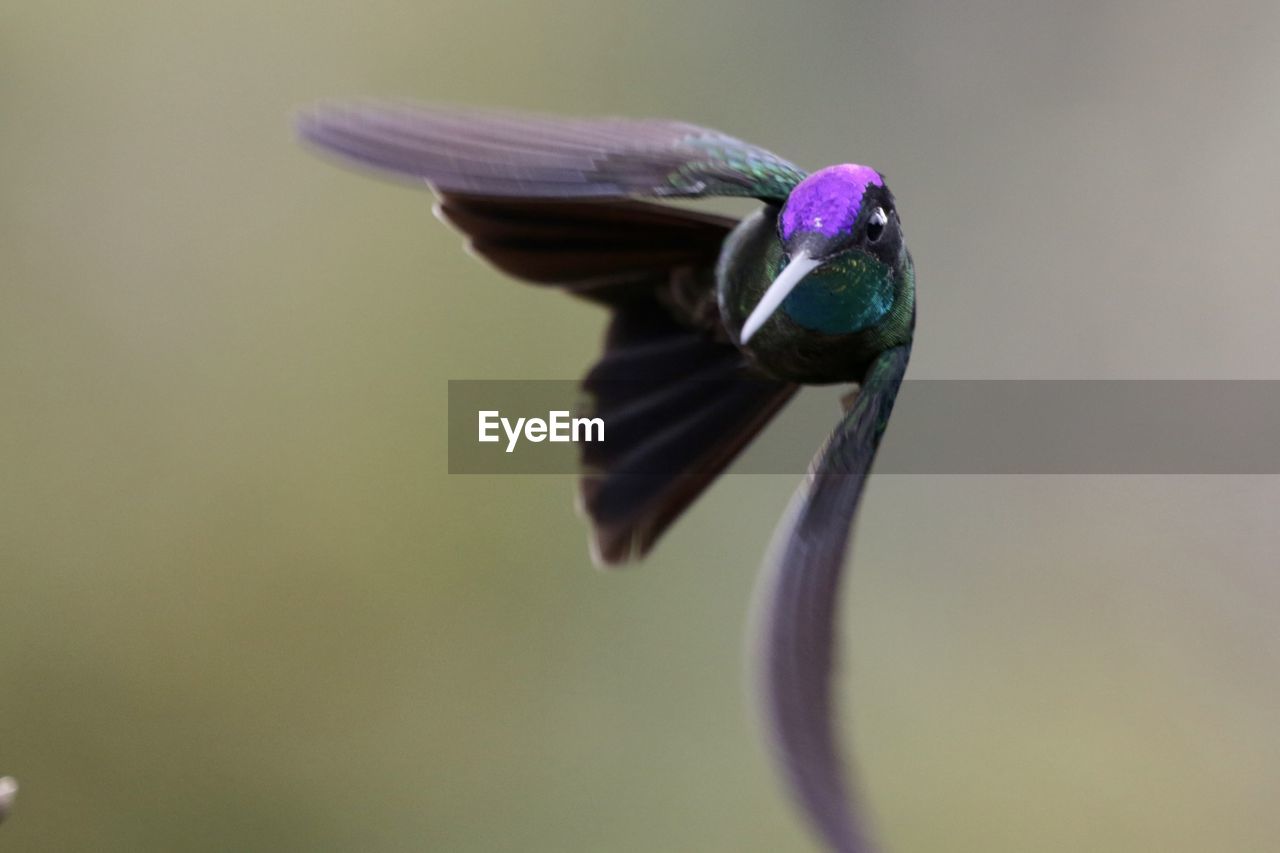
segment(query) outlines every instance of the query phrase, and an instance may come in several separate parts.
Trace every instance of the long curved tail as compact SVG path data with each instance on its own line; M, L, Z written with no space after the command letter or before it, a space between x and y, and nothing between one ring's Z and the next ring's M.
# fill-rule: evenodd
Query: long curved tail
M812 464L808 480L797 493L776 534L757 595L755 628L759 670L760 699L773 752L800 807L829 846L839 853L868 853L874 847L856 808L836 734L832 682L836 642L836 618L843 565L863 487L905 371L910 348L904 345L884 352L872 363L862 386L850 409Z

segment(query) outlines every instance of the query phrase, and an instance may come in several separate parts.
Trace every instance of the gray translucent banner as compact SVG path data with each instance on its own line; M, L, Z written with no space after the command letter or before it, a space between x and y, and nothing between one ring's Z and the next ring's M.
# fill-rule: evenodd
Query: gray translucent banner
M1180 380L917 380L904 383L874 470L880 474L1280 474L1280 381ZM449 382L449 472L460 474L573 474L579 472L583 442L610 439L609 422L572 421L594 415L578 381L542 380L454 380ZM805 471L814 452L843 414L838 400L843 389L821 388L805 390L770 424L729 470L739 474L799 474ZM678 472L653 469L652 465L635 473L664 475ZM708 398L724 385L708 383ZM479 441L482 430L496 441Z

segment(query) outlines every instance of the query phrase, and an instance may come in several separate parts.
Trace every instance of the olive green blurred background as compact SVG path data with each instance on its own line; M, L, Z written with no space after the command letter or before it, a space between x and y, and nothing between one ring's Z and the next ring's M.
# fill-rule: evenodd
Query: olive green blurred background
M770 531L798 478L736 476L709 492L643 567L610 575L591 569L569 479L447 476L446 379L576 377L595 354L603 317L588 306L506 281L467 256L430 214L430 196L335 169L294 144L291 113L319 97L389 95L586 114L662 115L706 123L772 148L808 167L855 159L885 171L898 198L920 278L915 378L1279 378L1280 8L1275 3L955 4L592 2L8 3L0 16L0 768L24 785L0 848L15 851L795 851L814 849L777 787L746 701L742 644L751 585ZM1280 849L1280 579L1276 574L1280 489L1276 478L878 478L870 486L844 609L843 717L878 833L889 851L1268 851Z

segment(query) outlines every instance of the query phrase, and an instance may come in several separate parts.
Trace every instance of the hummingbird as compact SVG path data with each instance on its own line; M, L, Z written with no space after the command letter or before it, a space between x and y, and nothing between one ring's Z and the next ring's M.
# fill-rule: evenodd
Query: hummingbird
M832 435L818 451L774 537L758 586L754 663L771 750L798 807L830 849L846 853L872 849L852 795L835 728L832 689L839 583L863 487L907 367L915 322L915 276L893 195L881 173L863 164L837 164L810 173L764 149L711 129L672 120L562 117L406 103L366 103L318 105L297 120L300 137L323 153L434 190L438 214L466 237L473 252L513 278L561 289L602 306L610 313L601 356L582 383L611 432L607 445L583 445L579 501L591 525L591 552L598 563L609 567L639 559L803 385L856 383ZM719 196L757 199L761 207L739 221L664 202Z

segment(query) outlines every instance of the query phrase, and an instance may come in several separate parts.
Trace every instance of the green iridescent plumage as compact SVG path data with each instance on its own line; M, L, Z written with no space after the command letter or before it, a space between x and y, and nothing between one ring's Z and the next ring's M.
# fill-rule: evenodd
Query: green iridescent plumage
M669 184L680 194L754 197L782 201L807 174L792 164L759 149L746 149L736 140L716 134L710 137L703 135L689 137L682 141L689 149L703 153L705 159L697 159L684 163L668 177ZM725 180L724 175L732 176L732 180Z
M783 379L808 384L858 381L870 360L878 353L910 342L914 325L915 283L913 264L904 244L897 270L866 254L848 253L815 270L790 294L778 313L750 341L750 352L762 370ZM731 334L735 334L784 266L785 252L777 227L777 208L768 207L741 222L727 240L717 268L718 294L722 317ZM818 322L810 315L815 302L831 311Z

